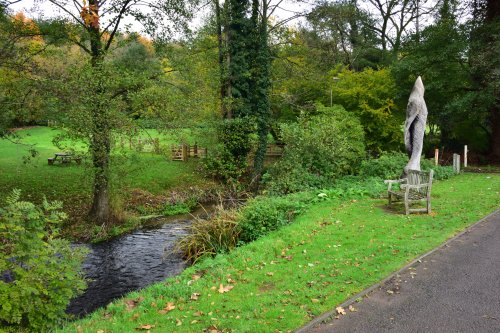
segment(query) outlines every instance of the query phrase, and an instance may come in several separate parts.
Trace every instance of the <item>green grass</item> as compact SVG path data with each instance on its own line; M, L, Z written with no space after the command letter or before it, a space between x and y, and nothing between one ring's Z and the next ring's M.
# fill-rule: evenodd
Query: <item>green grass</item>
M385 210L386 201L381 199L363 199L344 202L328 201L314 205L292 224L250 244L241 247L228 254L209 259L189 268L179 276L131 294L123 300L118 300L85 319L70 323L58 332L132 332L144 325L154 325L150 332L199 332L209 328L235 332L269 332L293 330L334 307L356 293L379 281L418 256L430 250L494 210L500 208L500 175L464 174L445 181L437 182L433 188L433 215L406 215ZM222 294L217 291L221 284L234 286L232 290ZM170 301L176 308L166 313L158 313ZM127 308L124 300L137 300L132 305ZM200 294L197 300L190 299L194 293ZM201 275L199 279L193 278L194 274Z
M86 212L90 204L91 196L92 171L89 159L83 161L81 165L74 163L67 165L56 164L49 167L47 159L61 150L52 144L52 139L61 131L45 127L37 127L18 131L20 145L5 139L0 139L0 202L15 188L21 188L23 200L40 202L44 195L50 200L63 200L64 208L73 220ZM197 162L184 163L171 161L169 156L158 155L151 153L139 153L125 150L126 157L115 152L112 159L112 194L114 202L123 205L130 191L134 189L140 189L155 194L160 194L186 187L197 185L203 186L204 181L197 171ZM168 146L176 140L171 134L162 136L154 131L149 134L154 137L161 137L162 146ZM26 158L29 154L30 144L38 152L38 156L25 163ZM144 138L148 136L144 134L139 135Z

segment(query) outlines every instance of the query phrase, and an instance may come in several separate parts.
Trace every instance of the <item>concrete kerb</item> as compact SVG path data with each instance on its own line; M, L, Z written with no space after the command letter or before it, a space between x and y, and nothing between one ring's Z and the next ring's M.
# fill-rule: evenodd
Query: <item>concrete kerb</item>
M422 262L424 258L445 247L448 247L450 243L468 233L477 226L487 220L495 214L500 213L500 209L496 210L465 229L439 246L417 258L412 261L399 270L394 272L381 281L351 297L339 306L343 308L347 308L351 305L357 302L358 299L367 297L370 293L379 288L401 273ZM338 315L335 309L332 310L321 315L295 331L293 333L305 333L319 324L329 321Z

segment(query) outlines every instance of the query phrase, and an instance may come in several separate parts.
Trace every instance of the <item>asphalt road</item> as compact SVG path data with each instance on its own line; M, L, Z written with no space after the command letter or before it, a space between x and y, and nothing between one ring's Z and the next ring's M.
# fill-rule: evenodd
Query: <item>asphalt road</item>
M484 333L489 332L500 333L500 209L497 212L473 227L470 231L449 242L443 247L432 253L391 279L385 284L371 292L359 303L352 303L357 312L352 312L346 309L347 314L336 319L331 317L328 320L299 332L317 333L368 332L372 333L391 332L409 333L414 332L465 332Z

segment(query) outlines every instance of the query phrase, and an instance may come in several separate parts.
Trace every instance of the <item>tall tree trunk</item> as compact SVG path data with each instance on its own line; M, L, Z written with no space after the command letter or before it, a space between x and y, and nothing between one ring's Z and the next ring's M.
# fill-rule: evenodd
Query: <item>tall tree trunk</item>
M270 113L269 98L270 76L270 55L268 41L268 22L267 18L268 6L268 0L262 1L261 19L259 24L258 15L259 0L253 0L253 11L252 20L255 28L257 40L257 52L254 63L254 72L255 76L254 80L253 105L255 109L254 114L257 118L258 145L254 160L254 181L260 180L263 171L265 154L267 147L267 139L269 131Z
M109 162L111 145L110 144L110 136L111 130L104 100L103 99L104 88L103 65L103 47L100 36L98 4L98 0L89 0L89 7L95 16L95 20L89 24L87 28L90 36L91 50L91 63L94 74L95 82L91 83L94 94L92 109L92 129L90 150L91 150L94 173L93 192L93 200L91 208L88 214L89 218L98 223L103 224L108 222L111 216L111 212L109 198Z
M219 0L214 0L216 20L217 31L218 47L218 61L220 74L220 92L221 108L223 117L227 119L231 119L231 114L227 104L228 103L227 99L229 91L227 73L226 59L229 62L229 58L225 56L227 52L224 43L223 27L224 25L222 17L222 11Z

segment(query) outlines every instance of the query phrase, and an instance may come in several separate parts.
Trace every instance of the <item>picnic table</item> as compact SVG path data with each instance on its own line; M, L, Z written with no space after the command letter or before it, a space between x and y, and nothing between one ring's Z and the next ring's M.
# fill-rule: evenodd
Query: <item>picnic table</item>
M72 162L70 161L74 161L78 164L81 164L81 158L80 156L76 156L70 153L66 152L59 152L54 154L56 155L52 158L48 158L48 164L53 166L55 162L58 162L62 164L68 164Z

